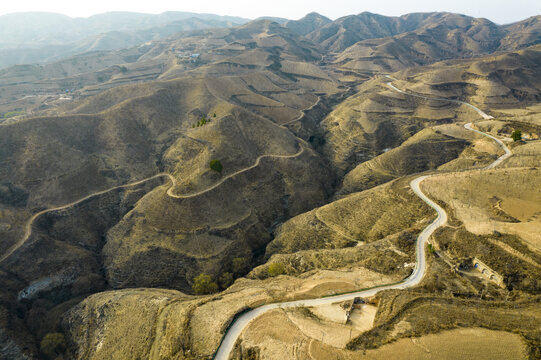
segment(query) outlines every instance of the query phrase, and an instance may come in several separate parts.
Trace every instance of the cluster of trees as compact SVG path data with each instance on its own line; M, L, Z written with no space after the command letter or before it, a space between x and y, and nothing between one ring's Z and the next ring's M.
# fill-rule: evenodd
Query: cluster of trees
M192 124L192 128L199 127L204 125L211 121L210 117L208 118L205 116L203 116L199 121L194 124ZM214 113L212 117L215 118L217 117L216 113Z
M205 295L214 293L221 289L222 290L226 289L233 283L235 278L245 275L249 271L250 267L249 260L243 257L238 257L231 260L230 271L224 272L215 280L209 274L202 273L194 278L192 289L196 295ZM285 274L285 266L281 263L271 263L267 270L269 276L274 277L280 275Z
M231 260L230 271L223 272L215 281L210 275L203 273L194 278L194 282L192 286L192 289L196 295L204 295L214 293L221 289L226 289L233 283L235 278L245 275L249 270L250 268L248 259L242 257L238 257Z
M218 285L212 280L211 276L203 273L194 278L194 282L192 286L193 291L197 295L202 295L214 293L218 291Z

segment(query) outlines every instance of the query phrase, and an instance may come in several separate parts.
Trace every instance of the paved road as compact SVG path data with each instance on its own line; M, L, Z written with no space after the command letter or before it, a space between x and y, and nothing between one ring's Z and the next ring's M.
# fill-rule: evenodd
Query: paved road
M229 329L220 346L215 356L216 360L227 360L238 338L244 329L251 321L269 310L280 308L286 308L302 306L306 307L327 304L354 299L356 297L369 297L374 295L383 290L394 289L403 289L417 285L422 279L426 271L425 250L425 245L432 233L438 228L447 222L447 215L443 209L424 194L420 189L419 184L430 176L422 176L411 181L410 186L417 195L437 212L437 218L428 226L422 231L417 240L416 247L416 265L411 275L403 281L396 284L384 285L366 290L340 295L328 297L305 300L301 300L279 303L265 305L245 313L238 317Z
M490 138L496 141L505 152L505 154L497 159L497 160L486 167L484 168L487 169L491 169L495 167L508 158L512 155L512 153L503 142L499 139L489 134L482 132L471 127L472 123L468 123L463 126L467 129L478 133L482 135Z
M394 289L405 289L419 284L426 272L425 245L433 232L440 227L446 224L447 220L447 214L442 208L424 194L420 188L420 183L432 175L419 176L410 182L410 186L414 192L419 197L436 211L437 215L436 219L419 234L416 244L416 264L414 270L410 276L401 282L394 284L390 284L346 294L328 297L305 300L300 300L280 303L268 304L249 311L239 316L230 327L224 337L215 355L214 359L219 360L228 360L231 353L237 340L246 326L253 320L269 310L280 308L287 308L301 306L314 306L333 303L342 301L351 300L357 297L369 297L374 295L383 290ZM497 165L510 156L511 152L507 148L504 143L490 135L471 129L471 123L465 125L466 129L478 132L495 140L506 150L505 154L486 168L491 168ZM485 119L493 118L474 106L460 101L435 98L435 100L443 100L461 103L471 107L475 110ZM390 88L400 93L427 99L433 99L430 98L405 92L394 87L391 83L386 83Z

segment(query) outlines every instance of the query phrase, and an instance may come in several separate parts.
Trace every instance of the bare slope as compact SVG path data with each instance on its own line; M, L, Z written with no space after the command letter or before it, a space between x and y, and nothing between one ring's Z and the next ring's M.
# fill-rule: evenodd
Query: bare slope
M539 23L535 17L518 23L506 26L499 26L485 19L478 19L456 14L442 13L434 13L427 17L413 29L369 37L359 37L352 41L337 41L333 46L341 52L335 58L334 62L351 69L390 72L399 70L409 67L429 64L446 59L474 57L500 51L515 51L537 44L541 41L539 29ZM349 32L343 31L340 36L345 37Z
M347 173L343 180L342 187L339 191L340 195L370 188L404 175L416 173L437 168L439 166L448 162L457 157L467 145L467 142L463 140L444 135L439 130L425 129L414 135L399 146L355 167L353 170Z
M369 160L382 153L398 146L411 136L427 126L466 120L475 114L472 110L454 103L426 100L400 94L388 88L384 82L385 78L376 78L365 83L359 87L359 92L340 104L327 116L321 121L322 135L326 140L321 150L339 170L346 172L352 169L354 165Z
M13 349L28 348L27 353L36 353L30 338L41 339L46 333L59 331L59 322L45 320L40 314L46 313L55 318L89 294L110 288L159 286L190 291L195 276L205 272L216 279L225 271L240 277L258 263L276 225L291 217L325 203L332 191L334 176L321 156L279 124L294 121L323 97L343 91L332 73L307 62L315 49L301 47L303 39L274 23L263 21L226 33L226 41L221 30L199 34L181 44L207 41L209 57L187 67L182 61L174 62L159 82L116 87L54 107L35 117L13 118L0 124L1 177L0 200L2 251L19 241L28 225L31 230L29 238L1 262L3 295L0 310L4 315L2 326ZM116 186L150 178L154 180L140 183L144 190L131 197L132 187L120 188ZM227 44L245 49L215 56L210 50ZM28 311L16 319L15 310L19 301L29 301ZM221 160L222 172L211 171L208 163L214 159ZM162 182L153 175L167 173L175 182ZM61 206L61 211L44 212L34 220L31 214ZM39 259L30 267L25 265L29 258ZM159 56L164 52L158 45L154 48ZM5 272L17 277L14 282Z
M322 27L332 22L330 19L317 13L313 12L308 14L302 18L298 20L290 20L282 25L296 33L302 35L307 35L307 34L317 30Z

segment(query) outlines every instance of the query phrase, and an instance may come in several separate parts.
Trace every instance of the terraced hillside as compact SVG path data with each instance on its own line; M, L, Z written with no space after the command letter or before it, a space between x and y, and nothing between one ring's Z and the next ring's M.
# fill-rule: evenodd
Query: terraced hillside
M315 358L375 358L399 354L413 358L428 354L479 356L481 349L494 358L539 358L539 326L539 217L540 115L539 99L540 59L536 18L503 27L487 21L449 13L414 14L393 18L365 13L332 21L315 13L283 24L261 19L236 27L189 31L130 49L87 53L48 64L18 66L0 71L0 275L0 358L141 359L212 359L232 323L242 313L266 304L318 298L396 283L421 272L417 237L436 218L433 208L446 214L448 220L427 239L426 266L414 286L372 292L362 303L330 303L275 309L251 321L231 344L231 359ZM411 181L430 174L416 189ZM495 343L506 344L505 351L496 350Z

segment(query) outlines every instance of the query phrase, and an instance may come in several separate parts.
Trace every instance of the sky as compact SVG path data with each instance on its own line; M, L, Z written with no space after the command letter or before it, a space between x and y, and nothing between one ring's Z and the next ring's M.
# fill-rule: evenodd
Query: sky
M500 24L504 24L521 20L534 15L541 15L541 0L382 0L239 0L196 0L192 1L166 0L136 1L132 0L94 0L88 1L66 0L23 0L11 1L3 0L0 9L0 15L16 12L35 11L44 11L60 13L73 17L85 17L96 14L111 11L127 11L157 14L166 11L187 11L201 13L208 13L246 17L252 19L262 16L273 16L291 19L298 19L310 12L314 11L333 19L346 15L356 14L365 11L386 15L396 16L412 12L446 11L460 13L476 17L484 17Z

